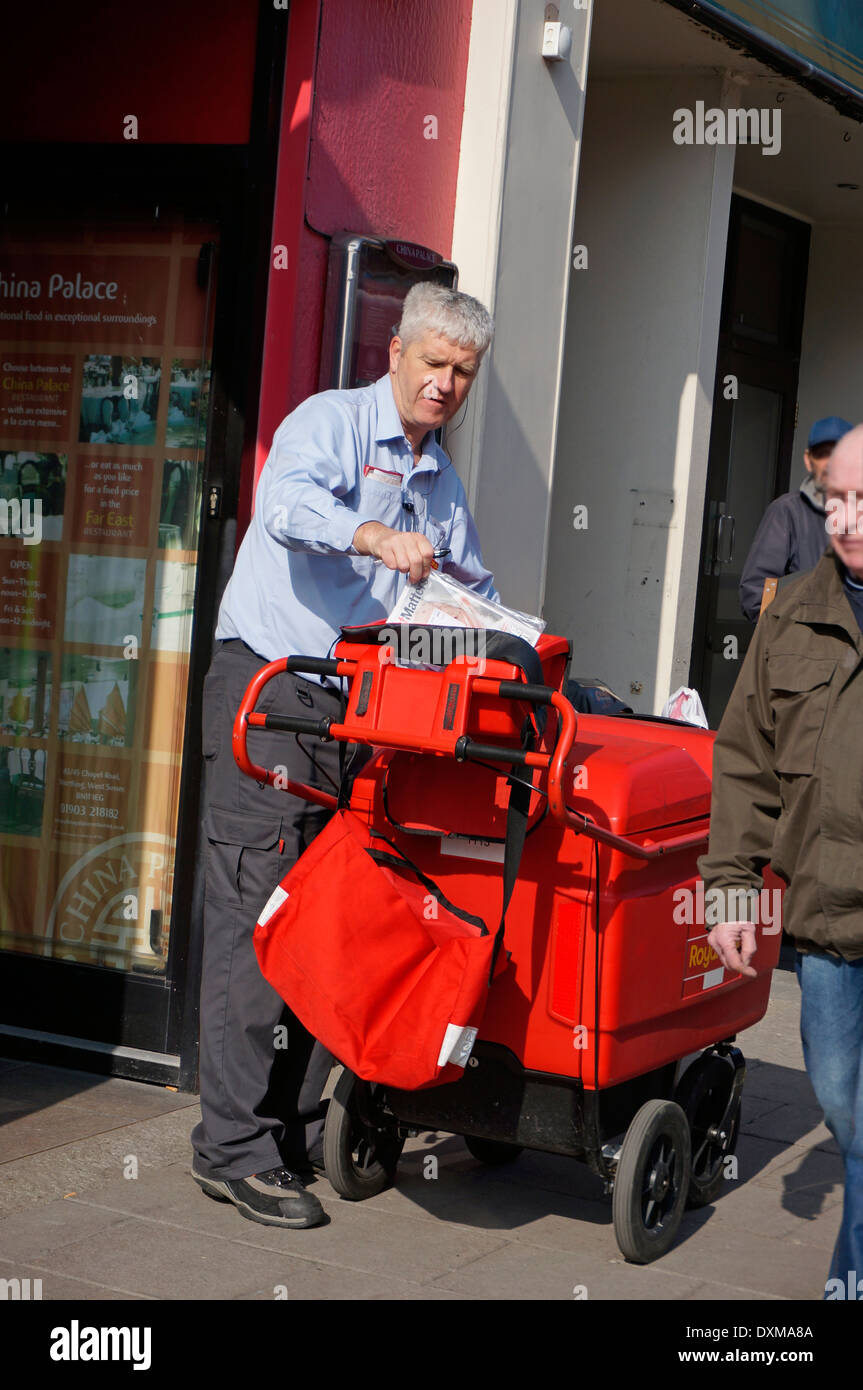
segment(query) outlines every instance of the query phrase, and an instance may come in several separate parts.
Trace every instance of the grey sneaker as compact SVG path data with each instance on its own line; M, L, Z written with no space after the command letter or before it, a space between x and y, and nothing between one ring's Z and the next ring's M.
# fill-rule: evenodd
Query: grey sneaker
M263 1224L303 1228L313 1227L325 1221L325 1213L318 1199L307 1191L301 1180L287 1168L279 1167L241 1179L221 1179L205 1177L197 1173L193 1167L191 1171L193 1178L207 1195L217 1200L232 1202L243 1217Z

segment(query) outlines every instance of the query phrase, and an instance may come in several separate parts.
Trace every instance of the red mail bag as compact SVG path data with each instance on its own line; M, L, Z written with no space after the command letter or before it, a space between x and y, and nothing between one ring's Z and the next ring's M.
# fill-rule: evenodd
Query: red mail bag
M481 919L461 911L388 840L372 834L348 809L338 810L273 893L255 925L254 942L261 971L309 1031L358 1077L406 1090L460 1079L484 1012L490 981L497 966L505 967L504 953L499 951L503 930L492 934Z

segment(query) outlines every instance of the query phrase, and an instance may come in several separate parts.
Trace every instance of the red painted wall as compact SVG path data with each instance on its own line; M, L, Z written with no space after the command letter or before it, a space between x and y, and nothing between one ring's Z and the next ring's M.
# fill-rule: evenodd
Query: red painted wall
M104 0L41 0L37 3L4 6L0 44L0 128L5 141L124 143L123 120L129 113L138 117L138 144L211 143L242 144L248 143L256 41L258 5L255 0L153 0L134 6Z
M272 245L287 247L288 267L279 271L271 266L255 478L264 464L275 427L289 411L317 389L329 239L341 231L403 237L429 246L449 257L451 248L472 0L292 0ZM425 138L428 115L437 118L437 139Z
M323 19L315 85L314 120L306 214L311 225L325 234L346 230L394 234L450 251L470 28L471 0L364 0L323 0ZM437 140L424 137L425 116L437 119Z

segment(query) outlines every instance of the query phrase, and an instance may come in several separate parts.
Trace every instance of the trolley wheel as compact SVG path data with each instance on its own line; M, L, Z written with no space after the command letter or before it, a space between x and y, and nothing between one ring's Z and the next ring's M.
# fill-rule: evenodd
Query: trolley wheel
M371 1100L372 1087L361 1081L346 1068L339 1079L327 1110L323 1139L323 1155L328 1179L339 1194L348 1200L359 1201L376 1195L392 1183L404 1141L397 1136L385 1134L370 1128L361 1120L358 1104L358 1091L362 1086Z
M741 1112L741 1096L737 1096L733 1111L726 1119L723 1128L719 1128L726 1111L735 1077L735 1068L730 1059L714 1053L693 1063L683 1075L675 1097L687 1117L691 1138L691 1173L687 1203L690 1208L702 1207L715 1201L722 1190L725 1173L724 1159L735 1152L740 1126Z
M523 1151L524 1146L504 1141L499 1141L478 1137L464 1135L464 1141L471 1155L486 1165L495 1166L507 1164L515 1160Z
M683 1214L690 1178L690 1138L688 1122L680 1106L672 1101L654 1099L645 1103L637 1112L624 1137L615 1177L613 1195L613 1217L615 1233L620 1250L628 1261L639 1264L649 1263L666 1253L675 1238Z

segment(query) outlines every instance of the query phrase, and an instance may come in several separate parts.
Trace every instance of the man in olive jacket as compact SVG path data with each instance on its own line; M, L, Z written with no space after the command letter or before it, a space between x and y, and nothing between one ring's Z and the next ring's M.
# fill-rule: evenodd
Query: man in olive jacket
M814 569L789 582L761 617L715 740L709 851L699 861L700 873L722 920L707 936L725 966L751 976L756 949L755 906L767 862L787 885L782 924L797 948L796 967L801 989L801 1030L806 1068L846 1166L843 1218L824 1295L830 1298L863 1298L863 553L863 425L841 438L830 461L825 491L827 550ZM746 891L750 921L737 920Z

